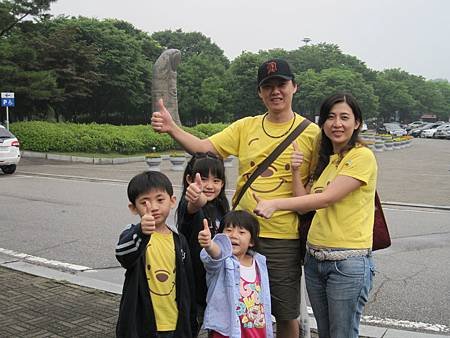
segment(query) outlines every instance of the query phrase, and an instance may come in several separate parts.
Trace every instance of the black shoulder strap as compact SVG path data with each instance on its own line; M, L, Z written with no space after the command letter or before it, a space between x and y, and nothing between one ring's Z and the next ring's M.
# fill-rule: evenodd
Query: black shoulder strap
M239 203L242 197L248 188L258 176L266 170L269 166L287 147L290 144L302 133L311 122L306 118L273 150L273 152L258 165L255 170L245 183L239 192L237 196L233 202L233 211Z

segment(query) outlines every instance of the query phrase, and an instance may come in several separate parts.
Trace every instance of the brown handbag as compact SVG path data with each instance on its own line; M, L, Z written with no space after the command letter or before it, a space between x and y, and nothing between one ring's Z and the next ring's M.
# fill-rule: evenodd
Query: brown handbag
M386 220L383 211L380 199L377 192L375 192L375 210L373 232L373 238L372 251L386 248L391 245L391 241Z

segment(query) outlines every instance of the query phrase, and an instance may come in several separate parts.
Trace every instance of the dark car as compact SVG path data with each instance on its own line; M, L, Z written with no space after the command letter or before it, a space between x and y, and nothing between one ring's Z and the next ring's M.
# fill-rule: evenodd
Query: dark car
M389 133L384 125L380 125L376 128L376 132L379 134L389 134Z

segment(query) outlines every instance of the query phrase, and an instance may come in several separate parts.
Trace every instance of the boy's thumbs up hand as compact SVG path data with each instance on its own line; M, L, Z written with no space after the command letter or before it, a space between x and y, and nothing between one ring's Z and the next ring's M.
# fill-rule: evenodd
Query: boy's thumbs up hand
M203 190L203 186L201 176L198 172L195 176L194 181L190 183L188 187L187 188L185 197L188 202L194 203L194 204L198 202L201 196Z
M303 162L303 154L300 150L299 148L296 140L292 141L293 151L291 155L291 165L292 171L296 171L299 169Z
M211 234L208 223L208 221L205 217L205 219L203 219L203 230L200 231L198 235L198 240L201 247L207 249L211 247L212 243Z
M145 213L141 218L141 230L144 235L148 235L152 234L155 230L156 226L155 220L153 216L151 211L151 207L150 202L146 201Z

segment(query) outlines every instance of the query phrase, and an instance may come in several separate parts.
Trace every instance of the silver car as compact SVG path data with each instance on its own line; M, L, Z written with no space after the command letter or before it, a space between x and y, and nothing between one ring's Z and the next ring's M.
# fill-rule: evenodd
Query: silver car
M397 137L399 136L403 136L407 135L407 131L399 126L398 124L394 123L384 123L385 129L386 127L387 132L393 136Z

